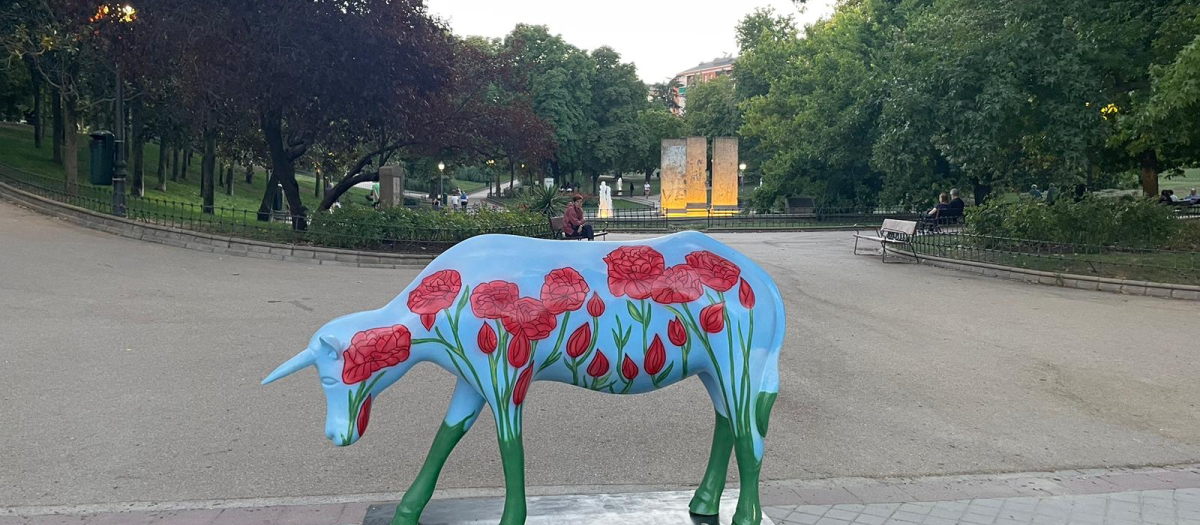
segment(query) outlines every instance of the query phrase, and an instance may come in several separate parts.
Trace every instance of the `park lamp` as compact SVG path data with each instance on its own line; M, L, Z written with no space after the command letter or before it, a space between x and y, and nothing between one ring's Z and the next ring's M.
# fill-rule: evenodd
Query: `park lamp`
M746 169L747 165L744 162L739 164L739 170L743 171Z

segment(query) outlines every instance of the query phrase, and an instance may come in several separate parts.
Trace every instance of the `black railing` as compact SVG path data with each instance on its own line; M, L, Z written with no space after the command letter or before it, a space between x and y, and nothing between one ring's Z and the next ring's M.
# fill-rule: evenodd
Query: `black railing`
M746 212L735 213L704 211L694 215L682 216L665 216L657 210L640 210L617 209L607 218L589 217L598 228L610 231L664 231L697 230L715 231L728 230L789 230L862 227L877 227L886 219L918 220L922 215L918 212L904 209L877 207L831 207L827 208L815 208L808 212L784 214L772 213L765 214Z
M443 250L473 236L498 233L534 237L549 237L548 222L533 216L518 224L477 225L455 220L446 210L445 227L387 222L382 214L372 214L369 219L339 217L339 212L321 212L322 216L294 217L283 211L270 212L268 220L259 220L259 211L179 202L156 198L130 196L125 201L124 216L131 221L210 234L289 244L309 244L340 248L391 251L411 251L434 252ZM104 214L114 214L111 188L79 183L73 191L68 191L64 180L0 165L0 181L42 197ZM310 224L306 230L294 230L293 223L298 219Z
M942 232L914 236L913 246L917 253L953 259L986 263L1050 272L1165 283L1200 285L1200 253L1125 247L1066 243L977 235L961 232Z

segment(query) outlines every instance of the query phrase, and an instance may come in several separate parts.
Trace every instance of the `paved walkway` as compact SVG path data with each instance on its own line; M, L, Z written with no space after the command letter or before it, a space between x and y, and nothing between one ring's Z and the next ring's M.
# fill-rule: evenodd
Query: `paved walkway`
M1168 468L1124 469L892 479L847 478L763 483L764 513L778 525L1133 525L1200 525L1200 464ZM368 494L323 498L287 498L272 500L201 501L145 504L137 503L65 507L0 508L0 525L266 525L359 525L369 505L390 500L395 496ZM531 487L530 495L571 493L572 487ZM473 494L480 497L499 497L501 492L494 490ZM440 490L437 498L464 496ZM593 487L592 493L604 491L603 487Z
M151 244L82 229L0 202L0 507L97 505L91 513L129 508L129 502L216 502L259 498L252 507L325 503L336 497L372 502L397 497L419 469L448 403L454 380L435 366L418 367L380 398L373 412L371 434L353 447L333 448L324 437L324 398L311 371L263 388L261 378L304 345L315 327L339 315L385 305L417 275L419 271L320 266L224 256ZM774 408L763 475L773 495L779 481L868 478L919 477L972 473L1058 471L1086 466L1200 464L1200 368L1194 340L1161 335L1188 333L1200 318L1195 303L1030 285L909 264L881 264L877 257L853 257L849 233L772 233L713 235L763 264L780 286L789 317L788 336L780 356L781 395ZM572 492L672 490L694 485L701 478L712 432L711 405L699 382L689 381L647 396L603 396L558 384L535 383L525 416L528 483ZM493 422L483 417L455 450L442 477L443 497L494 496L503 482ZM861 488L845 490L859 500L771 499L771 505L867 503ZM937 496L952 500L1029 495L1010 493Z

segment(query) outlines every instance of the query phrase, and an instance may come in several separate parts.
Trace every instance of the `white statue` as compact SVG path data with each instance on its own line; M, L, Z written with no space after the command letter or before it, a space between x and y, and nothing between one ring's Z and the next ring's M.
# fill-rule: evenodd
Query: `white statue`
M612 217L613 207L611 192L611 188L603 180L600 184L599 193L599 206L597 216L599 218L608 218Z
M621 195L624 187L622 177L618 176L618 177L616 181L617 195Z

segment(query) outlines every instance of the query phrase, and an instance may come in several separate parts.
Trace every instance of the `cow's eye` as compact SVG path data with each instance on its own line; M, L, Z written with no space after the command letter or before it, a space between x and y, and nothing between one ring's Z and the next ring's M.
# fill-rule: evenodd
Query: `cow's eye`
M338 383L338 379L330 377L322 377L321 381L324 385L328 386L332 386Z

